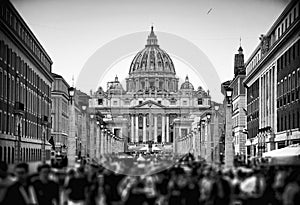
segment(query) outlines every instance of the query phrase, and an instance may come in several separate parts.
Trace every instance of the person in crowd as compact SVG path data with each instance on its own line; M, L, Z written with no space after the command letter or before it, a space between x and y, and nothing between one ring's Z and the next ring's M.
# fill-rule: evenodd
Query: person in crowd
M0 161L0 205L3 200L9 186L13 184L13 180L11 176L8 174L7 169L8 171L8 166L6 162Z
M68 201L68 205L84 205L87 199L88 193L88 181L86 176L85 173L84 167L79 167L77 171L77 176L70 178L70 179L66 188L66 199L65 204L67 200Z
M28 164L26 163L20 163L15 166L15 168L16 182L11 185L7 190L6 194L2 202L2 205L24 205L37 204L36 198L35 197L34 188L32 187L27 179L29 168Z
M208 205L212 204L213 196L212 189L214 180L213 182L213 179L214 171L210 168L207 166L206 166L203 171L203 177L200 181L200 188L201 186L200 193L200 203L203 204Z
M104 192L106 199L106 204L109 205L117 205L119 204L121 199L120 195L118 191L118 186L121 181L123 177L123 176L110 170L107 170L104 175ZM112 168L112 170L115 170L115 168Z
M98 179L98 175L99 167L95 164L91 164L89 168L88 177L88 184L89 182L88 190L87 205L96 205L99 200L100 200L99 197L100 181Z
M215 174L215 179L212 186L212 190L211 193L213 194L212 199L212 204L215 205L229 205L231 202L231 188L230 184L227 180L226 181L222 175L221 171L218 171L216 175Z
M285 188L282 195L282 204L285 205L296 205L300 204L300 170L298 169L296 169L292 171L290 175L287 179Z
M60 203L59 184L49 179L49 176L51 169L50 165L46 164L43 164L38 167L38 172L39 176L37 180L35 180L32 184L34 188L35 191L38 204L45 205L59 205Z

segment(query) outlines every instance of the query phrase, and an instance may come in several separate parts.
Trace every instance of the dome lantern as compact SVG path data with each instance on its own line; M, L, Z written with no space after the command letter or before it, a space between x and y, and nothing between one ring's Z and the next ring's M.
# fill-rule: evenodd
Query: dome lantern
M146 46L158 46L157 41L158 43L157 37L154 33L153 28L153 26L151 26L151 31L149 37L148 35L147 44Z

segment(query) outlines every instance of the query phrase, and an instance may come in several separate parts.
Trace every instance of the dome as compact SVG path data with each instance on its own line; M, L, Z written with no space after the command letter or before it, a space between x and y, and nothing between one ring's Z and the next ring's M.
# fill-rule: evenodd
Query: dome
M124 90L121 83L119 81L117 76L116 76L114 81L108 82L108 91L111 93L123 93L124 91Z
M194 90L194 86L189 82L189 79L187 75L184 84L183 82L180 88L181 89L189 89Z
M157 43L157 38L153 31L153 27L152 25L150 35L148 36L147 43L144 49L137 53L132 62L130 67L129 74L129 75L137 73L161 72L166 73L176 74L173 62L169 55L163 50L161 49Z

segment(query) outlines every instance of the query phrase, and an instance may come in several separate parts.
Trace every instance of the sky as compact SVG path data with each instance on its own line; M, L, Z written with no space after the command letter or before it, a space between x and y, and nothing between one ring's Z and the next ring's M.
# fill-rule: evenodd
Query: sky
M63 76L71 86L73 75L75 82L83 67L94 53L113 40L132 33L149 31L152 23L156 31L171 33L188 40L198 47L208 58L217 72L222 83L233 78L233 60L241 41L246 61L258 44L260 35L266 33L290 0L168 0L85 0L11 0L14 5L43 46L53 61L52 71ZM110 68L112 72L106 72L99 85L105 86L103 79L111 79L117 74L122 78L128 74L130 63L135 54L131 54L122 59L117 59ZM188 71L192 84L203 84L188 65L179 59L173 57L176 71L183 77ZM144 43L136 48L136 52L144 48ZM88 93L90 90L78 88Z

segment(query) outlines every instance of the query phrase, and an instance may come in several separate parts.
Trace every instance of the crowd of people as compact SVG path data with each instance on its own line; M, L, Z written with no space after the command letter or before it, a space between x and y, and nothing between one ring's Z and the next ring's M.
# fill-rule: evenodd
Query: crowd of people
M161 169L152 169L157 164L164 164L164 161L153 163L146 163L145 160L140 161L136 158L131 158L131 163L128 168L128 159L117 160L117 156L111 156L104 162L99 164L93 163L82 164L75 168L63 170L56 170L47 164L41 164L35 173L29 173L28 164L22 163L15 166L13 174L7 171L7 166L4 162L0 162L0 204L7 205L63 205L67 204L90 205L203 205L257 205L261 204L268 205L300 205L300 168L295 166L272 166L238 167L228 169L207 164L202 160L196 160L189 154ZM151 162L154 159L148 156Z

